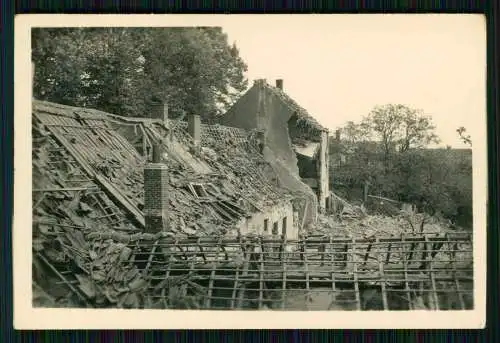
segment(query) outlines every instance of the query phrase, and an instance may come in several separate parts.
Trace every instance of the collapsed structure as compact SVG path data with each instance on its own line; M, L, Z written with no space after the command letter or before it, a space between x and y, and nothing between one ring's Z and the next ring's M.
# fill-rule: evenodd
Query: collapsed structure
M202 125L198 116L191 116L187 123L168 120L165 107L161 105L151 109L151 119L124 118L99 111L72 107L34 100L33 105L33 207L34 239L39 257L47 261L42 252L55 256L64 253L63 246L71 246L72 241L86 242L85 232L98 235L112 233L120 237L120 233L145 235L150 238L170 235L178 237L201 236L237 236L253 234L297 238L299 228L305 224L307 203L301 195L280 185L280 178L272 167L262 158L259 132L226 127ZM72 231L69 242L61 242L60 228ZM50 240L51 235L57 235L58 241ZM79 252L87 257L88 252Z
M289 97L283 89L283 79L276 80L276 88L268 84L264 78L255 81L253 86L237 101L221 119L220 122L225 125L247 129L258 129L263 131L264 145L264 158L275 165L280 166L287 179L293 180L300 179L302 184L292 181L297 189L307 191L310 195L310 219L315 218L317 205L321 212L325 210L329 201L329 196L328 129L322 126L302 107Z
M126 118L104 112L34 100L32 114L33 157L33 298L35 306L109 307L132 308L220 308L224 309L261 308L301 309L315 307L303 298L318 292L316 303L325 304L324 293L331 302L326 309L413 309L419 306L446 309L471 308L471 234L436 232L428 234L414 229L401 230L401 237L378 238L374 220L358 220L356 237L349 233L355 224L330 223L323 215L318 222L317 207L325 209L330 192L324 179L328 180L326 131L299 110L290 111L282 92L260 81L239 101L244 104L255 95L260 99L257 103L262 110L247 120L255 120L254 124L227 126L202 124L198 115L189 115L187 121L169 120L167 104L155 104L149 111L149 118ZM317 180L317 187L303 174L312 166L301 160L305 156L313 156L315 172L309 175ZM235 106L223 120L227 123L237 119ZM393 306L400 293L406 304ZM373 306L373 288L381 291ZM313 230L317 236L302 237ZM290 292L300 292L299 300Z

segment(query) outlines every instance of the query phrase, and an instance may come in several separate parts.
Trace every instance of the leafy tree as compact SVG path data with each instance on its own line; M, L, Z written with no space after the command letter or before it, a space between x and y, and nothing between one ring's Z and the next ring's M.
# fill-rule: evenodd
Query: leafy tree
M349 122L342 129L342 138L340 142L332 140L331 160L335 161L340 153L346 155L345 163L339 164L332 163L332 189L339 190L352 201L362 197L361 188L367 180L370 184L369 194L384 196L403 202L415 203L420 210L433 215L439 214L465 227L472 227L472 155L470 149L427 149L429 143L438 141L431 118L423 115L421 111L414 110L402 105L386 105L377 107L359 123ZM458 134L464 134L464 129Z
M404 152L412 148L419 148L424 147L432 143L438 143L439 139L434 132L435 127L432 123L431 117L424 115L421 110L413 109L407 106L399 104L389 104L382 106L376 106L363 121L365 125L371 128L375 136L382 144L386 155L388 155L395 149Z
M244 75L247 67L239 55L237 47L228 43L226 34L219 28L191 28L177 27L175 28L106 28L34 29L32 34L33 50L33 59L36 64L34 92L36 98L72 105L95 107L105 111L123 115L140 116L147 115L146 106L156 99L165 100L169 105L169 113L174 117L181 116L186 113L197 113L206 119L221 114L247 86L247 80Z
M459 135L461 139L464 143L470 145L468 146L472 146L472 143L471 136L466 133L466 131L465 127L461 126L456 130Z

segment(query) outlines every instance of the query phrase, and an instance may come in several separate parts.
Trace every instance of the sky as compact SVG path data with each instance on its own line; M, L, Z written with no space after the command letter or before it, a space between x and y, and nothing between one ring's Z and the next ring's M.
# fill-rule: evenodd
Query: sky
M313 15L263 16L225 21L221 28L227 33L230 43L235 42L248 66L247 76L251 87L254 79L265 78L272 85L278 77L284 79L284 90L324 126L333 131L350 120L357 122L376 105L399 103L423 110L425 114L431 116L441 142L440 146L466 147L460 140L456 131L459 126L464 126L473 138L484 134L486 122L486 35L484 18L479 15L450 14L418 15Z

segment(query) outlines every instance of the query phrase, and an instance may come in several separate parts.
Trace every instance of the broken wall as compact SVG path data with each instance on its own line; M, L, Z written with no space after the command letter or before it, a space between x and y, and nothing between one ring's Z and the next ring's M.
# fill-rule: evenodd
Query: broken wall
M319 170L317 160L314 159L310 157L297 153L298 166L299 170L299 174L301 178L306 179L312 178L317 179L319 174Z
M284 202L268 209L262 213L256 213L250 218L244 219L238 226L242 235L252 234L265 235L271 235L273 229L274 223L277 223L279 236L283 234L283 219L286 219L286 235L287 239L298 239L298 229L296 224L293 220L293 205L289 202ZM265 230L265 222L267 219L267 230Z
M264 158L273 168L279 177L280 186L288 189L299 196L306 199L309 204L304 213L300 213L299 217L305 217L305 222L309 224L316 221L317 203L317 197L309 186L303 183L300 178L296 155L293 149L288 129L288 122L292 114L289 108L272 92L267 91L264 81L260 80L221 118L221 124L248 129L258 129L264 132L265 147L263 151Z
M258 88L252 87L241 97L238 100L235 105L230 108L219 120L220 124L223 125L246 129L250 130L258 128L257 119L257 108L258 104L259 92Z

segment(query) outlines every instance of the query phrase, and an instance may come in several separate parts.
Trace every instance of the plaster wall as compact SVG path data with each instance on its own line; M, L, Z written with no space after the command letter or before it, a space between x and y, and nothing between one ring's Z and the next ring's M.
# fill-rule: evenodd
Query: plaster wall
M244 219L239 223L238 227L243 235L251 233L267 236L266 235L272 236L273 224L277 222L278 228L278 235L283 235L283 219L286 219L286 235L287 239L298 239L298 228L297 223L294 222L293 208L291 202L285 202L270 208L267 211L254 214L251 218ZM264 230L265 224L264 225L266 218L268 223L267 231Z
M237 101L235 105L221 118L220 124L247 129L263 129L265 145L263 152L264 158L278 175L280 186L288 189L307 201L308 205L299 211L299 217L304 219L304 224L308 225L315 222L317 215L318 198L311 188L301 181L298 168L296 155L292 147L289 133L288 122L293 114L287 106L274 94L268 91L261 81L255 83L253 87Z
M319 158L319 192L318 196L319 200L319 208L325 211L327 198L329 195L329 163L328 156L329 158L328 145L328 132L322 132L321 139Z

